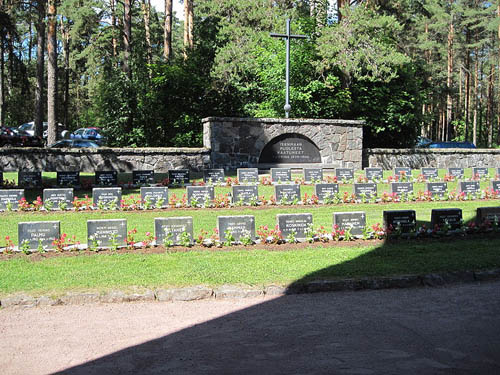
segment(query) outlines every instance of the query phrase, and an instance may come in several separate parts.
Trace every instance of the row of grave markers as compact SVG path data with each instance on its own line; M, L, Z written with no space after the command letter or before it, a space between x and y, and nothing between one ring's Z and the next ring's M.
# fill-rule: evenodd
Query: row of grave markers
M74 188L43 189L43 204L51 203L49 207L54 209L67 208L73 208L74 194ZM145 205L147 201L150 208L167 208L169 203L168 187L140 187L141 204ZM119 205L122 199L122 187L110 187L108 188L92 188L93 206L115 204ZM231 195L232 203L251 204L259 200L258 185L233 185ZM187 204L191 206L191 202L196 201L198 205L203 205L212 201L215 197L215 191L213 186L186 186ZM24 198L24 189L2 189L0 193L0 211L9 209L18 210L20 200ZM293 184L274 185L276 202L285 200L289 202L302 199L301 186ZM321 183L314 185L314 193L318 198L319 202L323 202L339 193L339 183ZM353 188L353 193L356 199L369 199L378 195L377 183L354 183ZM403 194L410 194L414 192L413 183L409 182L392 182L391 187L391 193L399 196ZM446 182L427 182L426 189L431 195L441 197L447 193L448 186ZM458 186L458 191L468 194L475 194L480 192L480 183L476 181L459 181ZM500 180L491 181L491 190L500 191Z
M42 171L18 171L18 187L42 187ZM81 187L80 178L80 172L74 171L57 172L57 186ZM118 186L118 171L96 171L94 183L99 186ZM186 169L168 170L168 178L171 185L185 185L191 182L190 171ZM132 184L137 185L149 185L155 183L155 174L153 170L132 171ZM237 177L240 182L253 183L259 183L259 174L257 168L238 168ZM292 172L290 168L271 168L271 179L275 182L287 182L292 181ZM224 169L209 169L204 171L204 182L221 183L225 181ZM304 181L308 182L323 181L324 177L323 168L303 168ZM335 168L335 176L340 180L353 180L355 172L354 168ZM365 168L365 176L369 181L383 180L383 168ZM421 175L426 179L438 179L438 168L427 167L420 169ZM474 167L471 175L480 177L489 176L489 167ZM448 174L458 179L464 178L464 168L448 168ZM399 175L412 176L412 169L408 167L399 167L394 169L394 175ZM0 184L3 183L3 172L0 172ZM500 167L495 170L500 176Z
M87 220L87 247L93 247L106 248L114 245L124 246L127 233L127 219L108 219L106 220ZM19 247L37 249L41 246L46 249L52 248L54 240L60 238L60 221L43 221L41 222L24 222L18 223L18 231ZM168 218L154 218L156 244L162 245L167 238L175 245L181 244L181 237L185 232L189 237L189 241L193 244L193 217L170 217ZM234 241L238 241L245 236L255 242L256 236L255 217L251 215L219 216L217 220L217 227L221 242L226 241L226 233L231 233ZM276 214L277 225L284 239L293 234L297 240L305 240L307 231L313 226L313 215L309 213L300 213L296 214ZM350 230L352 236L361 236L366 226L366 212L334 212L333 217L333 227L342 230ZM412 210L388 210L383 212L384 228L399 227L402 233L408 233L416 230L416 212ZM445 209L433 209L431 213L431 227L448 224L450 230L458 229L462 224L462 210L457 208L447 208ZM476 222L481 223L487 220L493 221L500 217L500 207L482 207L477 209Z

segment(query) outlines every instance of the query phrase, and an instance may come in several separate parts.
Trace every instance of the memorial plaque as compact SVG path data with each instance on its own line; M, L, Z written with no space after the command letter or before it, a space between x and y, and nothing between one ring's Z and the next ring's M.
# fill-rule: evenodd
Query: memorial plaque
M316 184L315 187L315 194L318 198L318 200L322 202L328 197L332 198L339 192L339 188L338 184L332 183L325 183L323 184Z
M322 182L323 180L323 169L321 168L304 168L304 178L305 182Z
M155 218L155 231L156 243L162 246L167 238L172 241L174 245L179 245L181 241L181 235L185 232L189 235L190 243L193 243L193 217L171 217L167 218Z
M237 171L237 177L240 184L251 183L258 183L259 179L258 168L238 168Z
M80 172L67 171L63 171L61 172L57 172L57 185L63 187L65 186L70 187L76 187L80 186Z
M377 184L375 183L355 183L353 187L354 193L357 199L361 199L364 194L365 198L370 198L377 195Z
M279 202L283 200L286 200L290 202L296 199L300 200L301 198L300 189L300 185L294 185L275 185L275 191L276 201Z
M210 182L215 184L216 183L220 183L225 181L225 176L224 169L209 169L203 171L204 177L204 182L206 183Z
M37 171L19 171L18 174L18 185L19 187L30 188L42 188L42 176L41 172Z
M394 170L395 177L396 176L404 175L407 177L411 177L412 175L412 169L409 167L396 167Z
M483 224L486 220L493 224L496 220L497 224L500 224L500 206L496 206L498 207L478 207L477 210L476 219L476 223L479 225Z
M355 236L361 236L366 225L366 216L365 212L334 212L333 215L333 226L338 225L339 229L344 230L351 229L350 233Z
M317 146L304 136L297 134L285 134L275 138L265 146L259 159L259 163L321 163L321 156Z
M384 227L387 231L392 225L393 231L399 226L402 233L410 233L416 231L416 212L413 210L384 210L383 213Z
M432 209L431 214L431 229L438 225L440 229L445 224L446 220L450 226L452 230L460 228L461 224L462 216L462 210L457 208L449 208L445 209Z
M286 239L293 232L295 232L295 238L299 240L304 240L306 237L306 233L308 229L312 226L313 222L312 214L306 213L301 213L297 214L280 214L276 215L278 227L284 239Z
M95 174L95 184L99 186L115 186L118 184L117 171L96 171Z
M421 172L422 176L426 179L434 179L438 178L438 169L436 168L432 168L429 167L425 168L421 168Z
M391 183L391 192L394 193L399 196L400 194L404 193L408 194L413 192L413 183L409 182L394 182L396 183Z
M489 176L489 168L485 167L475 167L473 168L472 169L472 177L485 177Z
M140 190L142 205L143 207L147 199L152 207L159 208L163 208L168 206L168 187L141 187ZM160 201L161 203L160 207L157 207Z
M233 185L232 188L232 202L234 203L241 202L247 204L253 201L258 201L258 187L255 185Z
M233 236L235 241L239 241L243 237L250 237L255 242L255 217L251 215L242 215L240 216L219 216L217 219L217 226L219 234L220 240L222 242L226 241L226 231L230 231L231 235Z
M196 200L198 205L204 205L206 202L209 203L214 199L214 186L187 186L187 200L188 205L192 205L192 201Z
M500 192L500 180L492 180L491 183L491 189L495 191Z
M273 183L286 182L291 181L291 169L289 168L271 168L271 178L273 182Z
M464 168L454 167L456 168L448 168L448 173L449 175L455 177L456 179L460 179L463 178L464 174Z
M350 168L336 168L335 170L335 174L338 179L341 180L350 180L354 179L354 169Z
M480 191L480 185L479 181L461 181L459 182L458 183L459 191L472 194L472 193L476 193Z
M3 190L0 190L0 211L8 210L6 208L10 205L11 209L17 210L19 205L19 201L24 197L24 189L7 189Z
M18 237L19 243L18 245L20 249L26 246L29 250L34 250L38 249L40 245L45 249L53 249L53 240L60 238L60 221L42 221L40 222L22 222L18 223Z
M432 196L436 196L443 197L447 192L447 183L445 182L432 182L426 184L426 190L430 192Z
M154 171L152 170L140 170L136 171L132 171L133 183L135 185L143 185L154 184Z
M118 246L122 247L126 245L127 227L127 223L126 219L107 219L103 220L87 220L87 242L89 249L97 244L97 248Z
M180 185L189 184L190 182L190 173L188 169L177 169L175 170L168 170L168 177L170 185Z
M371 168L365 168L365 177L370 181L378 180L382 180L383 178L383 168L373 167Z
M92 193L94 206L99 206L99 204L108 205L114 201L115 201L118 209L120 206L122 195L122 189L118 187L116 188L93 188Z
M58 189L43 189L43 202L45 207L48 208L48 201L52 205L52 209L57 209L61 207L61 204L65 204L67 208L73 208L73 201L74 197L73 188L60 188Z

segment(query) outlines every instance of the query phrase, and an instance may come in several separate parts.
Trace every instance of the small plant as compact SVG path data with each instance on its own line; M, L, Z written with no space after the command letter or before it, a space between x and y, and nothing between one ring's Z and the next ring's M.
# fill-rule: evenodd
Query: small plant
M187 247L191 247L192 245L190 235L185 231L184 231L180 234L179 239L179 244L182 246Z
M44 253L46 252L41 239L38 239L37 251L40 253Z
M20 247L21 251L25 254L29 254L30 252L30 244L29 240L26 239L21 242Z
M160 197L156 200L155 207L156 208L158 209L163 208L163 207L165 203L165 199L161 197Z
M343 236L344 241L353 241L355 239L351 232L352 228L348 227L350 228L346 228L344 232L344 238Z
M104 210L106 206L106 201L99 199L97 203L97 208L100 210Z
M97 251L100 245L100 241L98 240L97 240L96 236L90 236L89 239L90 240L89 249L91 251Z
M332 238L335 241L340 241L340 239L344 236L345 232L345 230L340 228L341 227L337 224L333 225Z
M231 246L234 241L235 243L235 238L231 231L228 228L224 233L225 240L223 244L225 246Z
M385 236L385 231L383 227L382 227L380 223L375 223L377 224L372 225L372 234L375 239L383 239Z
M115 198L109 201L107 205L107 208L110 210L116 210L118 206L118 199L116 196Z
M193 197L190 202L190 206L194 208L198 206L198 202L197 198L195 198Z
M9 201L7 201L6 206L6 210L9 212L11 212L13 209L12 203L9 199Z
M5 236L5 253L12 253L14 249L14 243L11 239L10 236Z
M257 232L257 234L262 243L266 243L279 244L283 239L282 233L281 232L276 224L275 228L271 229L266 225L264 226L260 226Z
M59 210L64 211L67 209L68 205L66 201L64 200L62 200L58 202L58 206Z
M144 210L148 210L152 208L153 204L152 203L151 198L150 196L146 196L143 202L143 206L142 204Z
M297 241L296 237L297 233L295 230L293 230L288 234L286 239L288 243L296 243Z
M49 199L44 202L44 208L48 211L52 210L54 207L54 202L51 200Z
M250 231L246 230L245 229L242 233L242 234L240 237L240 243L243 245L248 246L253 244L254 242L251 236L251 235Z
M134 246L136 242L135 239L135 234L137 233L137 229L136 228L132 228L134 229L128 231L127 234L125 241L128 248L130 249L134 249Z
M147 232L145 233L145 237L142 242L142 243L144 247L149 248L154 240L157 240L151 232Z
M253 195L250 198L249 202L250 206L257 206L259 203L258 197Z
M167 232L167 230L165 227L165 236L163 241L163 245L166 247L170 247L174 246L174 239L173 241L174 236L172 232Z
M312 224L310 224L306 230L305 234L306 238L306 242L311 243L312 243L315 241L316 237Z
M110 247L112 251L116 251L118 248L119 243L118 242L117 237L118 239L118 234L114 233L110 235Z
M40 196L37 196L37 198L34 202L33 200L32 206L35 212L36 211L40 211L40 210L43 206L43 202Z

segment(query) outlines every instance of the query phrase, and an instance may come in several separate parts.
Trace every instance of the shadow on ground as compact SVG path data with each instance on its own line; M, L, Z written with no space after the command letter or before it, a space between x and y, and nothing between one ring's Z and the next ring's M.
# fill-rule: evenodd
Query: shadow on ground
M259 301L253 306L145 343L127 348L95 360L64 370L61 374L313 374L487 374L500 373L500 281L487 284L470 283L439 288L420 288L286 295L269 300ZM390 263L390 254L395 248L384 244L366 256L382 256ZM335 270L322 270L305 278L311 280ZM354 259L349 266L354 268L364 259ZM293 290L302 280L290 286ZM167 315L157 319L170 319Z

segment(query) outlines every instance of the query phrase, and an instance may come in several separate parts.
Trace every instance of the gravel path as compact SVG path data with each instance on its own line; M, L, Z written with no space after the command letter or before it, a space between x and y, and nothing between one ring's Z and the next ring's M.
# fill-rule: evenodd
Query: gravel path
M500 281L432 288L308 294L246 299L159 303L127 303L4 309L0 311L0 370L1 374L44 374L58 372L68 374L388 374L500 374Z

